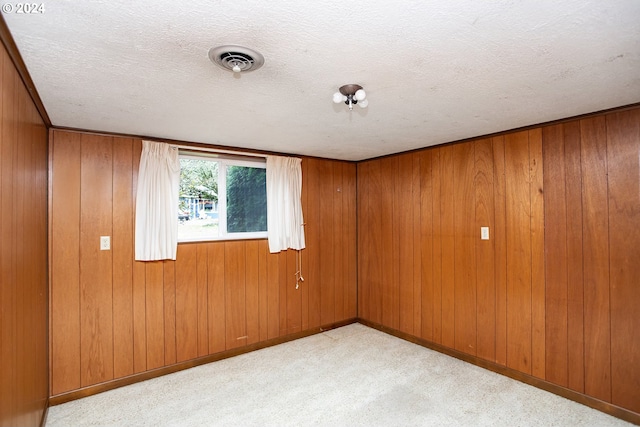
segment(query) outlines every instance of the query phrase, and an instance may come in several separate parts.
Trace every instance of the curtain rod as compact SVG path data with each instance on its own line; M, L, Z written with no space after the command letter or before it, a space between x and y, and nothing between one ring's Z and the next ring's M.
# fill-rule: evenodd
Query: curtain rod
M222 154L239 155L237 156L252 157L265 158L266 160L267 155L263 154L259 154L251 153L229 150L209 148L197 146L197 147L187 145L173 144L169 143L170 146L175 148L188 150L191 151L198 151L215 153Z

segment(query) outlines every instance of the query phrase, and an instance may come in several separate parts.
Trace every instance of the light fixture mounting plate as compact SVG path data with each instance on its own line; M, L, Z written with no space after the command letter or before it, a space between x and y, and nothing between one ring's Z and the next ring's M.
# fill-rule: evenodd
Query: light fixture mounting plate
M339 90L340 93L346 96L350 95L354 95L358 90L363 89L362 86L355 84L348 84L340 87Z

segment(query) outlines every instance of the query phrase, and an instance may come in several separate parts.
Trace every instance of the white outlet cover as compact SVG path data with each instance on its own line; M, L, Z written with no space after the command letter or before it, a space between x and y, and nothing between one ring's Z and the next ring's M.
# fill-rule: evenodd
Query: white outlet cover
M489 240L489 227L481 227L481 239L484 240Z
M100 250L110 250L110 236L100 236Z

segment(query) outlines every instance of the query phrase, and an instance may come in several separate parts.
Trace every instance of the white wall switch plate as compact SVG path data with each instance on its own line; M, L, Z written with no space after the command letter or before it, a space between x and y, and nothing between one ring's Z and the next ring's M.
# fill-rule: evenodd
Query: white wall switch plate
M481 239L484 240L489 240L489 227L481 227Z
M110 236L100 236L100 250L110 250Z

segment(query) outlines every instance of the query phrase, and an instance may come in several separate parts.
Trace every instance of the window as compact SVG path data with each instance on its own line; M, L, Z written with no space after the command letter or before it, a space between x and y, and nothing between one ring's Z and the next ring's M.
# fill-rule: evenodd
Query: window
M180 156L181 171L179 196L178 229L178 238L180 242L229 239L267 238L266 167L264 159L256 158L181 151Z

